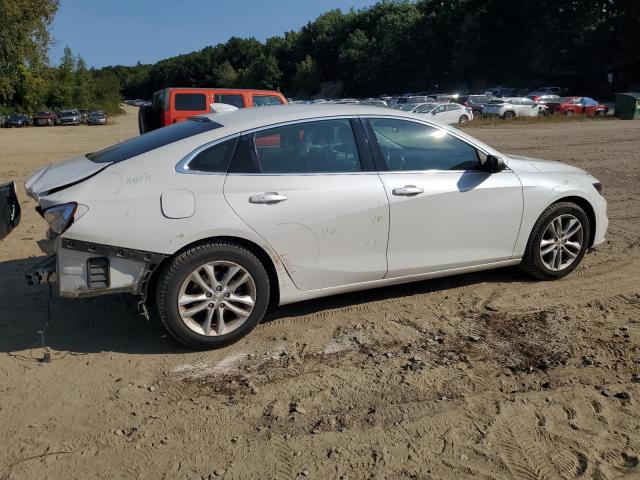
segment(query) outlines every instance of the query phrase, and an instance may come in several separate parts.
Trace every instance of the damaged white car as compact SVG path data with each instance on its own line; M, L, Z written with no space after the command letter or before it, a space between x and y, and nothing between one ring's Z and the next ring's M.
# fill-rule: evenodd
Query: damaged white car
M416 114L356 105L297 105L245 109L227 113L201 116L139 136L109 148L39 170L25 182L27 193L38 201L38 209L51 228L40 246L50 256L27 276L30 283L56 282L60 295L73 298L125 291L141 297L141 311L146 315L157 314L172 335L189 346L203 348L219 346L240 339L262 319L269 305L280 305L340 293L517 264L538 279L554 279L566 275L578 265L587 250L603 242L608 223L600 182L585 172L565 164L504 155L465 134Z

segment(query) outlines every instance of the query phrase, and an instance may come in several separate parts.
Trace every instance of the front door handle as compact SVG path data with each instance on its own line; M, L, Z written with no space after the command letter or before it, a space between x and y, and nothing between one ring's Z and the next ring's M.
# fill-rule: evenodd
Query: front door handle
M394 188L392 191L393 195L400 196L412 196L420 194L424 192L424 189L417 187L414 185L405 185L404 187L398 188Z
M288 197L285 195L278 194L277 192L265 192L265 193L257 195L252 196L248 199L250 203L259 204L274 204L279 203L285 201Z

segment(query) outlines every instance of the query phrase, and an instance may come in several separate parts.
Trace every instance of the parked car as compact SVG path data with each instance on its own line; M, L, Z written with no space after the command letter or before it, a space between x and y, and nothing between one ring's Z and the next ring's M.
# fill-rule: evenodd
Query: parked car
M340 293L516 264L538 279L560 279L577 267L586 251L604 241L607 224L606 205L598 180L577 168L565 164L503 154L468 135L434 121L428 116L359 105L299 105L238 110L224 115L206 114L129 140L106 149L38 170L24 184L51 229L46 241L38 243L51 255L27 274L34 285L48 279L57 281L57 289L63 297L82 297L115 292L141 295L141 311L158 316L173 336L191 347L207 348L228 344L248 334L263 317L269 304L281 305Z
M484 106L488 104L491 100L488 96L484 95L468 95L460 98L460 102L466 107L470 108L474 116L481 116Z
M527 97L539 104L543 104L545 105L549 103L553 103L557 101L562 97L557 96L559 95L543 94L545 95L535 96L535 98L531 97L532 96Z
M151 105L141 107L138 113L139 133L144 133L185 120L191 116L210 113L210 104L219 103L229 104L239 108L287 104L287 100L280 92L264 90L203 88L166 88L154 93Z
M499 98L502 97L510 97L515 96L517 89L512 87L495 87L487 90L485 93L486 96Z
M107 116L105 112L101 111L93 111L89 113L87 120L87 124L90 125L105 125L107 122Z
M14 128L27 127L31 125L32 121L31 117L27 114L23 113L13 114L8 116L5 121L5 126L8 128Z
M555 86L548 86L544 87L540 87L536 89L525 96L531 98L532 96L553 95L559 95L564 92L565 89Z
M467 122L473 120L473 114L471 109L456 103L425 103L417 105L411 112L430 116L439 122L446 124L462 124Z
M410 104L414 104L430 102L434 102L435 98L427 96L403 96L397 98L394 105Z
M32 121L34 126L53 126L57 124L58 120L57 116L55 112L47 111L40 111L35 114Z
M482 112L484 116L498 116L504 119L511 119L517 117L538 117L540 110L537 103L532 100L525 97L508 97L508 98L492 99L489 104L485 105Z
M80 112L76 109L68 109L66 110L62 110L57 114L58 120L59 125L72 125L77 126L81 124L81 116Z
M604 117L608 112L609 108L607 105L601 104L595 100L589 97L576 97L559 103L557 107L556 111L567 116L579 115L596 116Z

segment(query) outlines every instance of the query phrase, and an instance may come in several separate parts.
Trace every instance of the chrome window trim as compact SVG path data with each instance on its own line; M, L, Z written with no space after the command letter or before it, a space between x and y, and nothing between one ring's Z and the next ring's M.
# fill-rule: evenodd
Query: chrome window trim
M176 164L175 169L176 173L185 174L210 175L226 175L228 172L210 172L198 170L193 170L189 168L189 163L199 154L205 150L216 145L240 136L240 133L235 133L209 142L204 144L192 151L184 157Z
M326 120L347 119L345 120L357 119L380 118L413 122L443 131L455 138L471 146L486 155L491 154L476 144L435 122L398 115L366 114L353 114L349 115L332 115L299 119L275 123L237 132L206 143L195 149L180 160L175 167L175 172L183 174L213 175L258 176L306 176L329 175L351 175L380 174L430 173L481 172L480 170L442 170L390 171L379 170L373 171L349 172L327 172L305 173L243 173L209 172L189 169L189 162L202 151L228 140L245 135L289 125ZM511 171L508 166L504 171ZM503 156L499 156L504 160Z

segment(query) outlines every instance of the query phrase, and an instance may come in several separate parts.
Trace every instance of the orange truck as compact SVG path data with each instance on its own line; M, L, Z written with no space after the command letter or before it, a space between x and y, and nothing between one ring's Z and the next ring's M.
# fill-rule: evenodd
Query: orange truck
M220 103L232 105L238 108L243 108L287 104L287 100L280 92L265 90L241 89L207 88L165 88L154 93L150 106L142 106L139 110L138 119L140 134L144 133L185 120L192 116L211 113L211 103Z

